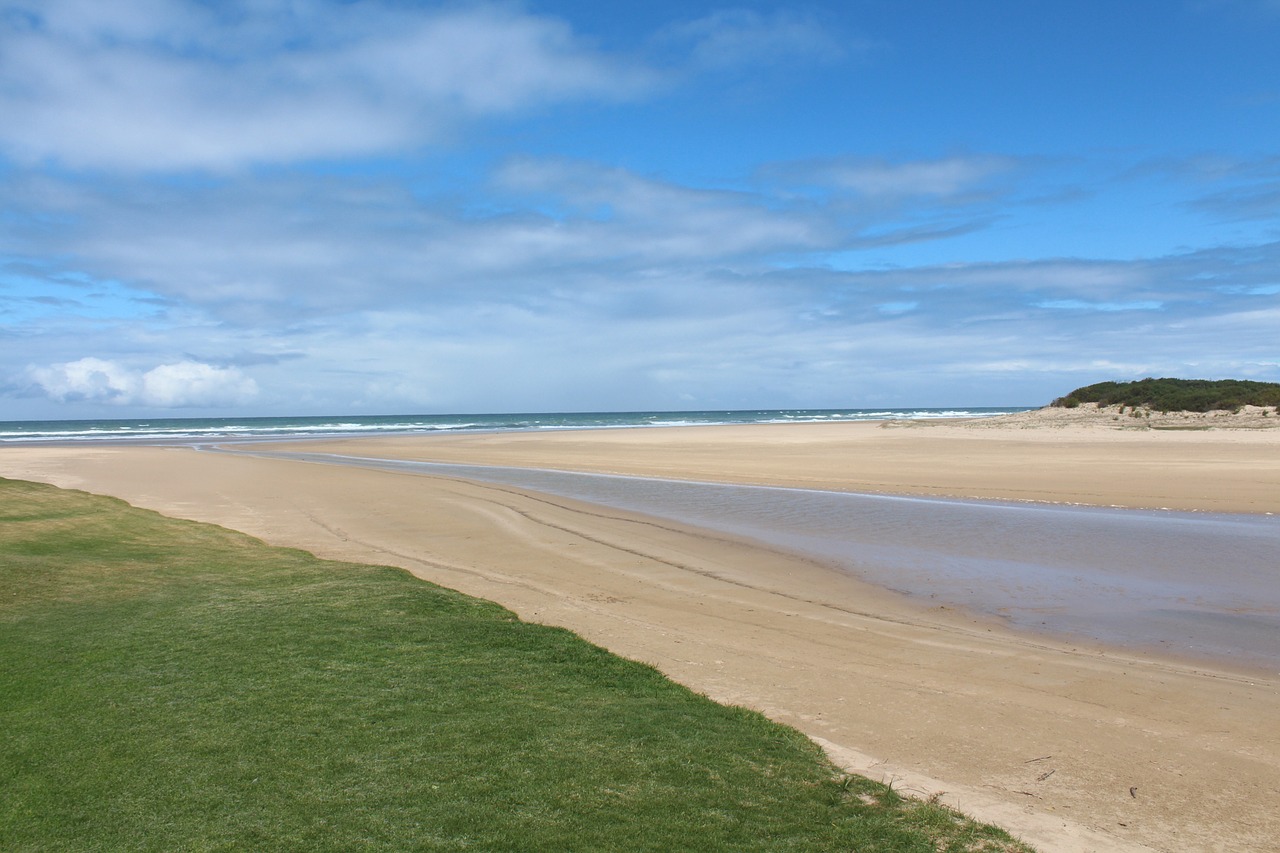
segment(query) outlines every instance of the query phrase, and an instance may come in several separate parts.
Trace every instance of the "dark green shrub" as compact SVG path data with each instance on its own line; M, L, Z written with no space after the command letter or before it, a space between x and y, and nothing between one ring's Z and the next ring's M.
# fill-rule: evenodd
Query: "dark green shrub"
M1054 401L1051 405L1066 408L1073 408L1084 402L1096 403L1100 406L1140 406L1163 412L1178 411L1203 412L1218 410L1238 411L1245 405L1268 407L1280 405L1280 384L1245 380L1192 380L1169 378L1147 378L1141 380L1123 383L1108 381L1078 388L1067 395Z

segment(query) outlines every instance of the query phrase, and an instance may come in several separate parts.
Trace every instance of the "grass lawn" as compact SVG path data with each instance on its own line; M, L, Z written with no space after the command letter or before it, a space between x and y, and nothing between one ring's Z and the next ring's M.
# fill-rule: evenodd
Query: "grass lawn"
M323 561L305 552L275 548L224 528L170 519L108 498L0 478L0 850L120 850L827 851L1025 850L1002 833L932 804L902 799L883 785L839 774L807 738L754 712L719 705L671 682L650 667L620 659L564 630L524 623L501 607L424 583L397 569Z

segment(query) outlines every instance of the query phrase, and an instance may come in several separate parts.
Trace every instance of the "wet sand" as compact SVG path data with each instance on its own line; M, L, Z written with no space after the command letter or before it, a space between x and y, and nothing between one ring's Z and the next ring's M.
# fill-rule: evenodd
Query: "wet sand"
M307 449L391 458L550 468L722 482L751 483L859 492L1004 499L1139 508L1248 513L1280 513L1280 429L1137 429L1105 417L1072 422L1053 411L964 422L923 421L746 425L742 426L450 435L324 442Z
M1000 619L1013 628L1068 639L1198 659L1213 665L1251 666L1269 674L1280 670L1280 577L1274 556L1280 552L1280 516L1191 512L893 495L648 478L622 475L294 452L275 455L333 465L359 466L499 484L693 525L819 559L875 586L898 591L917 600L962 607Z
M694 528L496 485L166 447L0 448L0 474L112 494L171 515L211 521L330 557L402 566L428 580L503 603L527 619L563 625L620 654L652 663L677 680L720 700L755 707L821 741L840 763L924 795L945 791L944 800L976 816L1002 824L1044 850L1269 850L1280 835L1280 677L1062 643L1021 634L953 608L924 606L809 560ZM947 426L913 427L843 424L442 436L323 443L335 452L873 491L1262 513L1280 511L1280 431L1140 432Z

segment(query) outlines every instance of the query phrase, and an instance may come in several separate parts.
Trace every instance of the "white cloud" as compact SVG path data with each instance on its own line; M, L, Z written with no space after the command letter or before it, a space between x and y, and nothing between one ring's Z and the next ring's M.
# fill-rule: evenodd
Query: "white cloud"
M115 403L129 403L138 395L141 384L139 375L113 362L87 356L77 361L40 368L34 367L28 371L47 396L57 401L80 400Z
M1007 176L1019 166L1016 159L991 155L969 155L936 159L893 162L875 159L847 158L799 165L793 168L800 174L808 173L809 178L825 185L849 190L862 195L876 197L895 197L918 196L946 197L959 195L985 188L993 179Z
M160 408L196 408L245 404L258 394L257 383L234 368L221 368L199 362L187 361L160 365L144 372L133 369L116 362L93 357L86 357L77 361L30 368L28 373L45 396L56 401L102 403L118 406L140 406Z
M837 59L851 49L863 49L866 45L856 42L839 43L828 28L815 18L786 10L767 15L744 9L725 9L697 19L669 26L661 34L660 41L690 46L690 55L694 63L706 68L721 69L750 65L756 66L778 60L796 58L821 61Z
M420 198L393 184L282 177L195 187L88 185L46 179L0 182L0 189L29 217L12 222L8 251L30 258L58 254L92 277L113 279L184 304L193 304L238 323L300 319L392 304L405 307L482 298L497 292L515 300L546 291L671 274L691 268L739 266L756 270L769 255L840 247L854 236L836 215L749 192L690 187L586 163L520 159L503 170L497 181L505 212L469 217L446 202Z
M255 381L244 376L236 368L220 368L197 362L184 361L177 363L160 365L142 374L141 381L142 386L140 403L165 408L202 407L243 403L257 395L258 390Z
M597 258L637 258L643 264L731 258L789 250L808 250L839 245L848 234L825 212L789 205L776 198L748 191L698 188L638 175L627 170L580 162L521 159L509 163L497 176L498 183L510 190L556 198L565 212L553 221L558 233L578 233L584 253ZM599 231L609 232L608 241L599 240Z
M582 45L565 23L503 5L424 10L389 2L341 3L325 0L224 7L173 0L43 0L6 3L0 23L0 147L28 164L52 160L71 166L136 170L229 169L252 164L385 153L436 141L459 121L528 110L571 99L629 97L649 87L652 77L642 69L624 67Z
M831 188L834 199L788 191L800 181L703 187L578 160L518 157L466 191L467 206L389 181L283 173L202 182L0 176L0 191L14 214L6 221L9 258L45 259L19 265L26 296L41 278L64 283L57 310L9 314L17 321L0 327L0 361L49 365L0 383L7 406L61 403L64 412L239 404L264 413L917 404L1036 403L1135 363L1171 375L1197 375L1183 353L1223 352L1221 369L1274 362L1274 314L1256 313L1273 305L1279 242L1132 259L1057 258L865 267L867 234L890 234L970 222L973 208L957 198L981 183L980 168L914 172L900 161L899 186L957 194L916 200L925 214ZM162 354L137 367L143 348L159 353L199 353L184 364ZM1230 335L1208 325L1211 318L1233 316Z

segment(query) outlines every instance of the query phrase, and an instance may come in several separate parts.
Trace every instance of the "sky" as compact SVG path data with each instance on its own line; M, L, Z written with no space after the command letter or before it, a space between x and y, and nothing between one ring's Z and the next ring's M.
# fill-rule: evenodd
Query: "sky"
M993 406L1039 406L1085 383L1153 377L1280 379L1280 0L840 0L836 2L421 2L417 0L0 0L0 420L124 417Z

